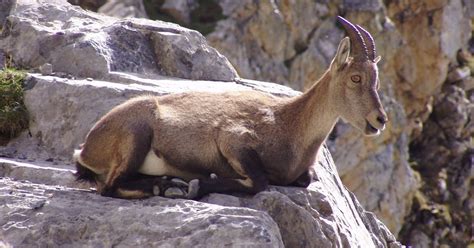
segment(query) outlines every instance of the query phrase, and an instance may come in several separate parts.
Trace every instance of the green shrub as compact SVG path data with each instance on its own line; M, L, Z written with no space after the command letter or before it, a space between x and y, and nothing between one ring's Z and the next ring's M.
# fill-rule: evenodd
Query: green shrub
M7 140L12 138L19 134L23 130L28 127L28 114L23 102L23 88L22 83L26 76L26 73L22 71L10 68L5 69L0 71L0 144L2 140Z

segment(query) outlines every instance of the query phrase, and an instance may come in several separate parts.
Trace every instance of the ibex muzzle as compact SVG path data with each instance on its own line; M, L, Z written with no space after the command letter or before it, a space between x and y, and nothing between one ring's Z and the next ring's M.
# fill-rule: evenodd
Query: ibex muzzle
M351 47L350 52L352 59L348 58L350 54L346 54L346 58L340 64L335 66L343 69L334 76L341 79L335 81L346 81L346 89L340 89L344 94L341 98L346 109L341 111L341 117L348 121L367 135L375 135L379 134L381 130L384 130L388 119L382 105L377 91L380 87L379 83L377 63L380 61L381 57L376 55L375 43L370 33L358 25L353 25L342 17L338 17L339 21L349 35ZM341 43L343 45L348 42L346 37Z

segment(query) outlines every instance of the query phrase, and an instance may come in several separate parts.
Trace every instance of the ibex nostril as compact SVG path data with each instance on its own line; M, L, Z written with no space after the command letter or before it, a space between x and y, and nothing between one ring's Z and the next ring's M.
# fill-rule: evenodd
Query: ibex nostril
M383 125L386 124L386 123L388 120L386 116L378 116L377 119L378 122Z

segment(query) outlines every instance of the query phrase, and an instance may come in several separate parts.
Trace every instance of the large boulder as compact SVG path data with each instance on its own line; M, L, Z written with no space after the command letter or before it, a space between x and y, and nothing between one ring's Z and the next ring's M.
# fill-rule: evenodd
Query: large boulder
M247 208L233 208L191 201L185 201L156 198L144 201L131 201L107 198L78 189L17 181L2 177L0 194L5 196L0 198L2 218L0 222L3 228L0 234L0 245L15 247L44 247L48 246L61 247L105 247L116 246L179 247L232 246L250 244L263 247L283 247L278 227L268 214Z
M400 245L384 224L371 213L366 211L341 182L327 148L323 148L314 167L315 177L307 189L288 187L272 187L254 196L211 194L200 201L174 200L157 197L137 201L114 199L99 196L89 189L92 185L75 182L70 154L78 146L93 123L114 106L136 95L147 94L161 95L186 91L207 91L258 90L284 97L294 96L300 93L280 85L240 79L225 57L209 46L199 33L172 24L136 19L121 20L84 11L59 0L55 3L40 0L30 1L18 1L8 14L2 32L0 47L12 57L13 61L27 68L40 67L43 75L31 72L25 82L25 104L30 114L30 129L0 149L0 155L11 158L0 160L0 226L0 246L111 246L212 247L222 246L305 247L327 246L336 247L399 247Z
M48 1L37 0L37 3L19 0L3 25L0 47L7 53L13 56L17 65L29 68L36 68L48 63L52 65L54 71L68 73L76 76L100 79L117 79L112 77L113 72L118 73L122 72L135 73L149 77L164 76L176 77L197 80L210 80L231 81L238 76L234 69L227 59L207 44L205 38L198 32L173 24L143 19L123 20L84 11L80 8L72 6L59 0L55 5Z

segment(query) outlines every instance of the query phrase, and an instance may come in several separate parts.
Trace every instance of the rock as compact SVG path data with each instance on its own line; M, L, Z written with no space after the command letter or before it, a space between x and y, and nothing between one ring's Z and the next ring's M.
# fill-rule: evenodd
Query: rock
M469 120L469 110L470 104L469 100L467 100L465 92L461 88L454 86L447 86L443 94L440 95L438 100L439 102L435 106L435 111L433 114L433 118L437 119L437 123L445 134L446 138L453 139L460 138L465 126ZM449 116L451 118L445 118Z
M47 63L44 64L39 67L40 74L41 73L43 75L51 75L53 72L53 68L51 64Z
M4 21L5 21L7 16L8 16L10 11L13 7L16 0L5 0L1 2L0 3L0 10L3 10L1 11L0 12L0 26L3 25Z
M324 72L331 62L332 58L333 58L340 40L344 37L343 31L336 28L336 23L332 20L325 20L314 33L310 40L306 50L294 58L292 61L290 69L290 82L292 82L291 87L298 89L309 89Z
M456 85L463 89L466 92L468 92L474 89L474 77L468 77L456 83ZM472 100L471 101L472 103Z
M399 61L396 63L400 84L407 84L402 91L410 91L402 94L407 96L402 98L406 111L409 116L415 116L422 112L429 97L440 91L440 87L445 80L448 70L448 65L450 61L455 61L457 51L466 45L470 35L470 22L465 9L461 0L452 1L440 0L432 0L423 5L414 2L392 3L387 6L388 14L395 23L404 42L403 47L399 52L395 59Z
M97 11L101 6L105 4L107 0L67 0L70 4L77 5L84 9L93 11Z
M46 244L88 246L111 244L122 246L138 244L144 245L181 247L191 245L199 247L220 246L224 244L238 246L248 244L260 247L314 247L322 244L337 247L402 247L385 226L371 213L364 210L353 194L349 193L338 178L335 166L328 152L325 149L315 170L318 179L306 189L272 186L267 190L254 196L237 196L212 194L204 198L201 202L185 200L174 200L158 197L138 201L124 200L102 197L87 190L81 190L75 187L71 171L52 167L34 166L7 160L0 160L0 166L9 170L0 170L0 213L4 217L0 222L4 228L0 236L7 245L37 245L41 246ZM42 169L50 174L63 174L63 180L55 181L50 179L46 173L31 173ZM21 174L9 171L25 171Z
M471 73L471 71L469 67L467 66L463 67L460 67L456 68L450 72L449 73L447 79L449 83L452 83L460 81L469 77L470 77Z
M105 15L121 18L127 18L131 17L138 18L148 18L144 5L143 1L129 0L125 0L120 1L116 0L108 0L105 4L100 7L97 12L100 13L107 14Z
M7 60L5 52L2 50L0 50L0 70L4 70L5 69L7 64Z
M383 9L384 5L383 7L382 1L376 0L362 1L364 0L343 0L343 7L350 11L360 11L377 12Z
M463 3L466 9L467 13L467 15L471 18L473 18L474 16L474 3L472 1L468 0L463 0Z
M224 57L211 48L203 48L199 43L204 43L205 39L198 33L193 33L193 37L187 37L170 32L166 33L152 33L150 38L154 48L155 55L161 59L157 61L157 66L166 71L168 76L173 76L182 78L208 80L217 80L226 81L233 80L237 75L225 57ZM200 42L195 45L193 43L193 39ZM215 70L208 67L211 65L216 66ZM220 68L225 69L220 71Z
M377 138L365 137L347 124L339 123L334 132L335 140L327 142L333 153L342 180L349 189L353 189L358 198L363 204L365 208L375 212L389 228L399 230L403 224L403 218L393 218L393 216L405 216L410 210L411 200L417 188L415 176L408 162L408 136L402 132L406 123L402 107L397 102L388 100L382 96L384 106L388 114L390 120L385 131Z
M21 162L16 160L0 158L0 176L19 181L22 180L27 180L32 183L43 184L52 186L59 185L66 187L71 187L84 189L88 189L92 186L87 183L75 182L74 171L71 166L62 165L64 166L53 165L51 162L41 161L35 161L35 165L28 162Z
M16 63L23 67L34 68L49 62L57 72L68 73L78 77L90 77L100 79L112 79L111 72L122 72L135 73L152 78L162 75L197 80L209 80L232 81L238 75L225 57L221 55L213 48L208 45L204 37L200 33L173 24L142 19L121 20L83 11L66 3L56 4L51 4L47 1L38 0L36 4L28 5L28 0L18 0L16 7L11 12L2 34L3 38L0 42L0 47L13 57ZM156 57L162 58L157 61Z
M163 4L161 5L160 9L164 12L170 15L179 21L186 24L190 24L191 18L190 14L192 10L198 6L198 2L194 0L165 0Z
M132 201L108 198L71 188L15 181L5 178L0 178L0 204L0 212L2 216L0 224L3 228L0 237L3 243L11 247L21 246L25 247L46 246L70 246L74 247L93 246L111 246L184 247L235 246L247 244L262 247L283 247L276 223L266 213L246 208L232 208L192 201L174 200L157 197L144 201Z
M267 1L254 2L250 1L219 1L224 13L227 18L218 22L214 32L207 35L209 42L221 52L225 54L243 77L266 81L270 81L292 86L295 90L302 90L303 81L291 81L289 71L293 59L308 49L308 42L312 37L317 26L321 24L323 16L327 16L331 12L326 4L314 2L296 1L283 1L279 2Z
M452 247L464 247L469 245L469 227L464 224L471 222L473 210L470 202L474 193L471 185L474 178L474 149L472 145L472 138L474 134L474 125L471 123L474 117L474 104L467 99L465 91L461 88L447 81L440 95L436 98L433 112L425 124L422 134L411 143L412 158L417 164L416 168L424 182L425 186L420 189L421 193L426 199L424 204L415 204L412 212L408 217L400 236L407 244L423 247L436 247L443 244ZM434 209L436 213L423 214L422 209ZM451 230L452 226L457 226L456 230ZM422 237L433 237L428 240ZM436 223L436 225L429 225L429 223Z

